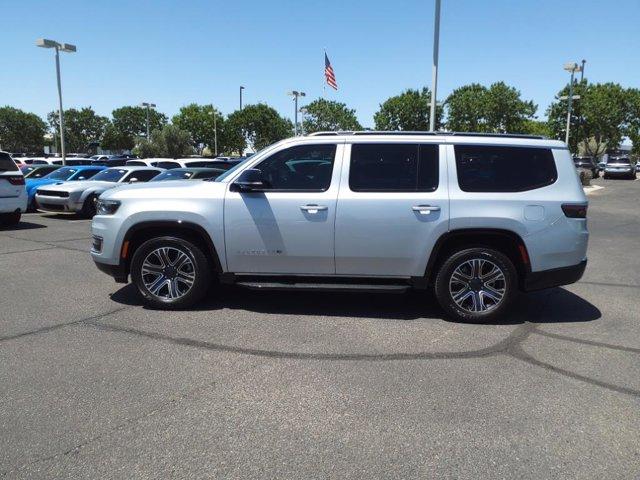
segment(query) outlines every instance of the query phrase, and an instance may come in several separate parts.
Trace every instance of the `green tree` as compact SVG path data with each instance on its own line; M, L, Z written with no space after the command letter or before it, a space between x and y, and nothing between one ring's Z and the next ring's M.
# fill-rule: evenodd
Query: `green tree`
M193 141L193 146L201 151L200 146L208 147L210 151L214 152L216 147L216 129L217 131L217 142L218 152L225 150L224 132L225 122L224 118L220 112L212 105L200 105L193 103L181 108L178 114L173 117L172 123L182 129L189 132Z
M109 121L107 117L97 115L91 107L86 107L79 110L74 108L64 111L65 137L65 148L67 152L83 152L87 151L92 143L99 143L102 138ZM47 117L52 130L57 138L59 134L59 118L57 112L50 112ZM59 137L56 144L60 144Z
M625 134L631 139L633 146L633 155L640 155L640 89L631 88L633 89L628 89L627 94L628 124Z
M8 106L0 108L0 149L6 150L12 152L39 152L43 150L44 142L44 136L46 132L46 124L41 118L32 113L28 113L18 109Z
M134 148L135 144L134 138L120 131L111 123L109 123L106 128L101 142L101 147L106 150L115 151L130 150Z
M292 135L293 125L291 121L280 116L276 110L266 104L246 105L242 110L237 110L228 116L225 127L225 141L229 151L242 152L246 147L248 143L257 150L261 149L273 143Z
M522 100L520 92L516 89L507 85L503 82L496 82L488 88L476 83L461 87L453 91L446 101L447 109L447 128L452 131L499 133L529 133L528 130L534 126L531 122L538 107L531 101Z
M574 94L580 94L580 99L573 102L571 121L571 132L569 144L571 151L577 152L579 143L588 155L596 156L606 148L614 148L619 144L624 135L628 133L630 124L630 93L618 84L611 83L599 84L589 84L585 83L577 83L574 88ZM547 112L549 126L555 138L564 139L566 132L567 101L559 98L568 95L568 85L556 95L556 101L550 105Z
M181 129L175 125L166 125L160 129L152 131L149 140L145 139L141 139L136 147L135 151L141 158L155 157L178 158L193 154L193 142L189 132Z
M486 114L486 104L487 88L477 83L463 86L456 89L450 94L445 103L447 108L447 120L446 125L449 130L463 132L488 132L488 128Z
M146 136L146 126L147 112L146 108L137 106L124 106L112 111L113 125L120 135L127 136L134 142L137 138ZM153 109L149 109L149 116L150 131L161 129L167 122L167 118L164 114Z
M517 133L522 133L526 134L543 136L550 138L554 135L553 134L547 122L545 121L527 119L524 123L522 131Z
M362 128L355 114L355 110L347 108L346 104L335 101L331 101L320 98L306 105L306 115L303 124L304 132L311 133L319 131L342 131L361 130Z
M430 113L430 104L431 94L429 89L425 87L421 91L409 89L399 95L390 98L380 105L380 109L374 116L375 126L376 130L393 130L416 131L425 131L429 129ZM439 105L436 110L436 129L440 128L442 115L442 109Z

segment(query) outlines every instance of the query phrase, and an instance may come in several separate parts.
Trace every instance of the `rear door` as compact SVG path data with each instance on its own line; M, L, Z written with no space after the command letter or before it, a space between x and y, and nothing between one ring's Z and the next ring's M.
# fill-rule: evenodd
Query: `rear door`
M10 156L6 153L0 151L0 200L3 198L13 198L18 197L25 187L24 177L16 164Z
M446 153L445 147L436 142L424 142L406 143L386 141L374 143L353 143L346 146L343 173L338 200L336 224L336 273L341 275L392 276L408 277L424 275L428 258L437 238L448 230L449 210Z

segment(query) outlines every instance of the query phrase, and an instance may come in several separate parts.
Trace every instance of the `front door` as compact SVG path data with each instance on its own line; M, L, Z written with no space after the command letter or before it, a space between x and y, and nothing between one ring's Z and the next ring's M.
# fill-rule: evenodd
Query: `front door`
M335 273L334 250L334 227L342 151L342 146L335 143L316 143L283 148L253 166L261 171L267 187L261 192L236 192L227 187L224 210L225 240L228 271L235 273L278 274L307 274L326 275Z

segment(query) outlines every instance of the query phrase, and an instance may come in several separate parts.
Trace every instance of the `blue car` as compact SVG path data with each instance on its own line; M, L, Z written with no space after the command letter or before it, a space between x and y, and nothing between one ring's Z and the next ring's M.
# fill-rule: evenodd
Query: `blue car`
M25 181L28 197L28 210L35 210L35 193L38 188L47 185L58 184L69 181L87 180L108 167L100 166L86 165L88 166L66 166L58 168L44 177L32 179L28 177Z

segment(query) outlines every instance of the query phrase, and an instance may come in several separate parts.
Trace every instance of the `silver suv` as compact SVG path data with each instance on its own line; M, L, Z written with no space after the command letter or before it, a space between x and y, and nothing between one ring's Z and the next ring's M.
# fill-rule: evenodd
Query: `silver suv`
M117 282L128 282L129 275L147 304L161 308L183 308L201 300L214 280L256 289L363 290L378 292L434 288L438 300L448 315L464 321L491 321L507 312L518 291L528 291L577 282L585 271L588 236L586 216L587 202L566 144L538 137L418 132L356 132L348 133L322 133L284 140L263 150L212 181L155 182L109 190L100 196L92 226L93 239L92 256L99 269L113 276Z

